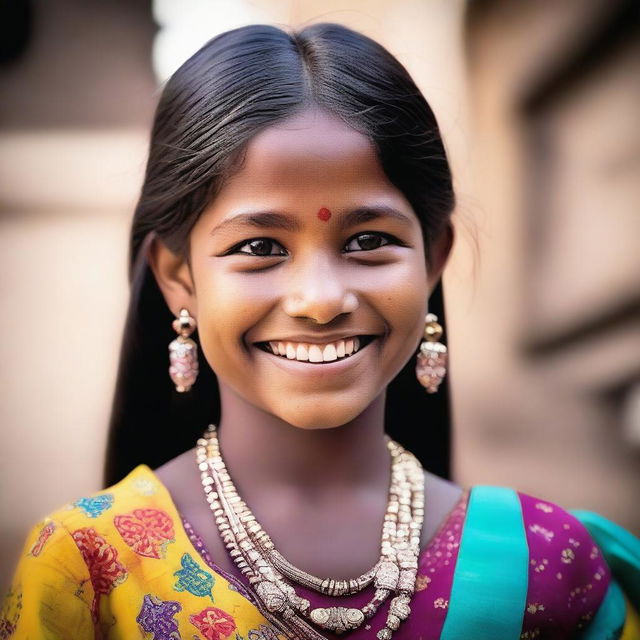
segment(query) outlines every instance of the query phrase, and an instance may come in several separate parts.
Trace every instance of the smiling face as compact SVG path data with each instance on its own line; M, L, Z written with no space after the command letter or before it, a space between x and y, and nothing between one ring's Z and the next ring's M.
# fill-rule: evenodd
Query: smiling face
M160 245L150 261L169 306L177 316L182 305L196 318L201 347L220 383L248 403L300 428L328 428L347 423L365 410L413 355L424 328L425 303L448 254L448 245L433 270L428 272L420 224L409 202L384 174L373 143L332 115L316 110L304 112L257 134L248 145L243 166L223 187L195 224L190 237L190 269L171 261L168 250Z

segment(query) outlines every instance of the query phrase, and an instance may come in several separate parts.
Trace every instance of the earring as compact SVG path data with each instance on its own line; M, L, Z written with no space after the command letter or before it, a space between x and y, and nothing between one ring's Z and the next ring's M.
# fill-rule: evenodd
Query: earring
M196 321L189 313L187 309L181 308L180 316L173 321L172 328L178 333L178 337L169 344L169 353L170 361L169 374L176 387L176 392L185 392L190 390L191 386L195 383L198 373L197 344L189 337L196 328Z
M435 314L428 313L425 318L424 340L420 346L420 350L417 356L416 375L419 381L425 388L427 393L435 393L442 381L446 373L447 353L447 347L438 341L443 333L442 326L437 322L438 318Z

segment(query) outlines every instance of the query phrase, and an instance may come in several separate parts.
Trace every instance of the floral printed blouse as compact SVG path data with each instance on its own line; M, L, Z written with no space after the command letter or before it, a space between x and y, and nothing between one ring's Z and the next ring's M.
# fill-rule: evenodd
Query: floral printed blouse
M181 516L163 484L147 465L140 465L114 486L74 502L51 514L30 530L0 616L0 639L123 640L142 638L154 640L286 640L286 635L264 617L248 584L218 568L194 528ZM489 525L482 521L480 506L482 492L476 487L466 490L421 554L411 615L394 634L394 640L448 640L481 638L556 640L583 637L604 601L611 581L610 568L583 523L555 504L512 490L499 494L517 504L518 517L509 521L505 511L492 512ZM361 607L371 598L373 591L331 599L297 586L297 591L309 599L313 607L340 604ZM341 637L349 640L374 639L386 620L388 600L364 626ZM515 523L521 540L508 538L506 532ZM622 624L607 637L621 638ZM520 563L520 577L512 568Z

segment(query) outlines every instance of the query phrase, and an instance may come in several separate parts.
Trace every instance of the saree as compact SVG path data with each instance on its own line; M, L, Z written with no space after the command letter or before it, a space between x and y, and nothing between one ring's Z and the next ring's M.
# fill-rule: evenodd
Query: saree
M0 640L33 638L114 640L137 638L160 640L286 640L287 635L263 614L249 583L220 569L189 522L179 513L168 490L148 466L140 464L116 485L63 506L35 526L28 535L0 615ZM395 640L529 639L630 640L637 633L637 588L640 575L640 541L624 529L591 512L569 512L552 503L508 488L477 485L466 490L421 552L411 615L394 634ZM374 595L372 590L332 599L299 586L296 590L315 607L329 605L362 607ZM385 602L365 626L340 636L349 640L373 639L384 625L390 601ZM328 639L339 637L323 632Z

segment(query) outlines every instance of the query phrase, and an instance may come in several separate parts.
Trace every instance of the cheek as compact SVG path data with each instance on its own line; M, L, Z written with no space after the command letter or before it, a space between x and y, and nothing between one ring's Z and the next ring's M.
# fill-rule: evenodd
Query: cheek
M406 326L412 326L415 322L424 316L428 292L427 273L422 263L416 259L405 263L400 263L390 268L386 268L373 275L369 275L366 287L370 296L378 299L380 305L384 306L387 314L394 318L395 323Z
M378 298L379 308L389 324L390 336L390 347L397 351L399 359L406 361L413 353L423 333L428 290L426 275L426 271L422 264L416 261L399 270L390 286L386 287L384 296Z
M406 355L413 352L423 332L425 311L425 299L416 293L415 289L407 288L408 290L396 292L391 301L387 312L391 333L390 337L394 346Z
M225 333L231 327L240 327L253 315L267 302L266 297L269 288L257 277L226 271L213 262L193 273L196 287L198 315L202 317L202 323L218 323L225 327Z
M218 372L228 368L230 362L238 362L238 349L244 348L243 335L254 325L264 308L264 293L261 295L245 282L239 284L236 278L223 273L213 274L204 272L196 281L197 301L197 315L199 339L203 353L212 368Z

